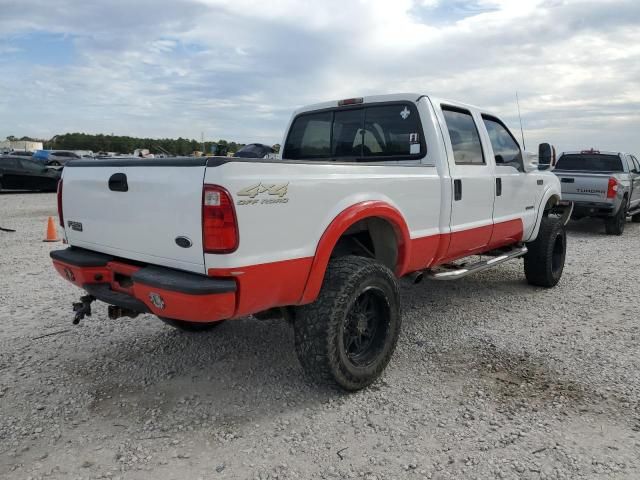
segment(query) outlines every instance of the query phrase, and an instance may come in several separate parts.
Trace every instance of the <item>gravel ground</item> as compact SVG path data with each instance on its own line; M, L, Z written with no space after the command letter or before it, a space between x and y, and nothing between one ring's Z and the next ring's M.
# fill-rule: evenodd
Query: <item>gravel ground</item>
M623 237L605 236L600 222L584 221L569 225L569 250L564 277L557 289L545 290L527 286L519 260L454 283L403 284L403 331L395 354L381 382L355 395L323 390L305 384L294 352L292 330L284 322L244 319L228 322L210 333L188 334L176 331L150 316L108 321L104 304L94 309L94 316L73 327L70 306L81 293L56 275L50 264L47 252L62 245L42 243L47 216L56 214L53 194L0 194L0 227L17 229L17 233L0 232L0 477L10 479L40 478L301 479L332 478L397 479L485 479L640 478L640 360L638 310L640 224L629 223Z

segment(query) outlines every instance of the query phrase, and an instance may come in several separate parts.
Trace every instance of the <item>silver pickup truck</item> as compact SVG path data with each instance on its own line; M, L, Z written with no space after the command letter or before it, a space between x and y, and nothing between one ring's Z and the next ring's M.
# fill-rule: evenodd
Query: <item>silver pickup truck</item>
M606 233L612 235L621 235L624 230L627 216L631 215L634 222L640 222L640 163L635 156L626 153L597 151L592 149L587 151L562 153L555 165L554 173L560 178L563 200L574 202L573 219L588 217L604 218Z

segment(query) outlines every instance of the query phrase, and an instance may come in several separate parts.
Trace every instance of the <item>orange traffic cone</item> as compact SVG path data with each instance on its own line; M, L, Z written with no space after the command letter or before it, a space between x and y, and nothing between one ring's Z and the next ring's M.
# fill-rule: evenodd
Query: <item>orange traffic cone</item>
M46 238L42 241L47 242L57 242L61 240L58 238L57 229L55 224L54 217L50 216L48 218L47 230L46 233Z

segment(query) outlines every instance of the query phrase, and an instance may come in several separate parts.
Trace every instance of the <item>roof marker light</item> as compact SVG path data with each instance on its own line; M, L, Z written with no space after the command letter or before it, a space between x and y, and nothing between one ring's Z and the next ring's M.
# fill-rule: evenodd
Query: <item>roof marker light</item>
M365 101L364 100L362 97L352 98L340 100L338 103L338 106L345 106L352 105L361 104Z

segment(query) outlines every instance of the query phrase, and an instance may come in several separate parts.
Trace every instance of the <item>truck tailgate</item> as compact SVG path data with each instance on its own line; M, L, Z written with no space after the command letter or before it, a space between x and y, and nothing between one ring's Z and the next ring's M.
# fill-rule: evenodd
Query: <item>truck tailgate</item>
M176 160L172 162L148 160L88 161L75 162L65 167L63 177L63 212L67 241L72 245L129 259L200 273L205 273L202 239L201 217L202 213L202 187L205 169L205 161ZM175 241L181 236L188 240Z
M563 200L579 202L600 202L607 203L613 200L607 198L608 185L611 174L584 173L580 172L554 171L559 178L561 183L562 195Z

